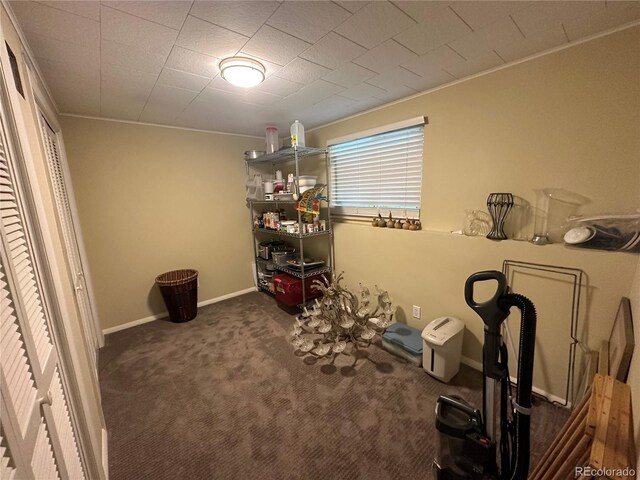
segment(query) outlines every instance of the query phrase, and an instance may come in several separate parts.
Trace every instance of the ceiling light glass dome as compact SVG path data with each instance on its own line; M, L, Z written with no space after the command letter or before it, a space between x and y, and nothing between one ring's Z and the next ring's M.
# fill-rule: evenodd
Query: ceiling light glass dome
M219 66L221 71L222 78L233 85L244 88L248 88L253 87L263 82L265 78L265 67L259 62L249 58L239 57L230 57L222 61Z

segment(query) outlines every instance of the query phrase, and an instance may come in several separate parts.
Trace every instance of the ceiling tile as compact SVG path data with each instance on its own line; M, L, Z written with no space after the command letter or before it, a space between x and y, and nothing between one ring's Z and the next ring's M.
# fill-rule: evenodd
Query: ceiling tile
M149 109L158 110L160 106L169 107L176 109L181 109L187 106L198 94L197 92L176 87L159 84L156 84L153 89L147 101L147 106L152 105Z
M457 78L463 78L495 67L504 63L503 60L494 52L492 51L469 60L454 65L446 69L446 72L449 73Z
M355 13L369 3L368 1L347 0L345 1L336 1L334 2L347 10L352 13Z
M258 31L247 43L242 50L252 55L280 65L285 65L295 58L299 54L311 46L310 44L285 33L279 31L267 25L263 25Z
M247 37L199 19L189 15L175 43L179 46L202 53L219 58L223 58L234 55L241 49L248 39Z
M301 58L297 58L277 72L276 76L294 82L304 84L308 84L321 77L329 73L330 69L310 62Z
M157 79L157 75L103 64L101 72L101 91L103 95L106 93L113 96L121 96L138 99L146 101Z
M29 45L37 58L40 58L63 64L74 64L80 66L87 66L95 69L99 69L100 61L100 51L99 44L94 42L82 44L63 42L49 37L45 37L31 31L25 32Z
M75 73L67 70L65 66L41 59L38 63L39 67L61 113L70 113L99 116L100 112L100 70L96 69Z
M59 82L63 82L66 75L74 78L79 83L83 81L88 84L92 84L100 81L100 69L99 65L80 62L59 62L50 59L35 57L39 67L48 80Z
M394 4L417 22L421 22L426 21L437 15L442 13L442 11L448 9L451 2L447 1L418 1L412 0L410 1L394 1Z
M394 36L416 23L399 9L387 1L374 1L359 10L351 17L335 29L336 32L360 45L370 49Z
M108 1L102 0L102 4L113 8L136 16L174 29L179 30L182 26L191 6L192 1L173 1L169 0L157 1L138 1L134 0L118 1Z
M100 33L100 23L96 21L34 2L11 2L12 8L18 18L23 31L30 31L51 38L65 42L79 44L99 45Z
M223 109L216 104L208 100L204 100L197 98L182 112L177 117L176 122L180 125L185 127L233 133L246 129L247 122L247 118L251 113L256 111L256 107L251 105L244 105L238 102L232 105L233 108ZM264 133L262 125L259 132Z
M353 111L349 113L351 115L369 110L374 108L385 104L384 101L374 97L371 97L366 99L359 101L353 106Z
M314 104L313 109L315 111L331 113L335 115L341 110L343 111L354 106L357 102L345 97L341 95L336 95L331 97L324 99ZM336 117L332 118L335 119Z
M346 87L351 87L377 75L376 73L365 68L350 62L344 65L332 72L322 77L325 80Z
M555 27L553 27L547 31L538 32L525 38L520 41L498 47L494 50L499 54L501 58L508 62L526 57L533 54L549 49L553 47L567 43L567 39L563 30Z
M137 120L142 112L146 102L146 99L141 99L137 97L133 96L118 95L112 92L105 92L103 91L101 95L101 117L129 120Z
M273 1L196 1L191 8L190 15L194 16L243 35L250 36L256 33L262 25L276 9L279 5L279 2Z
M329 68L334 69L358 56L366 52L366 49L337 34L330 32L311 47L300 55L300 57Z
M152 52L164 55L168 55L176 39L177 31L167 27L154 23L114 9L103 6L101 9L101 38L123 44L132 46L140 50Z
M209 86L200 92L190 107L196 108L198 105L202 106L203 102L208 102L209 108L211 108L211 104L214 104L222 109L232 108L236 101L237 96L232 91L225 91ZM236 91L236 94L243 92ZM236 87L237 90L240 90Z
M379 95L375 97L386 102L391 102L414 95L418 92L406 86L399 86L394 89L383 94Z
M354 63L378 73L382 73L393 67L416 58L418 56L394 40L389 40L368 51L368 52L353 60Z
M211 80L211 78L203 76L196 75L178 70L171 69L165 67L162 71L158 78L157 83L161 85L180 88L197 92L200 92Z
M451 7L471 28L475 30L508 16L527 7L534 2L526 1L456 1L451 3Z
M96 116L100 116L100 101L99 88L89 87L84 83L73 89L70 88L63 91L57 90L53 86L52 92L56 99L56 105L61 113L70 113L79 115Z
M207 55L178 46L174 46L166 62L167 67L202 76L213 77L219 72L218 65L221 59Z
M391 69L383 74L374 77L367 80L366 83L376 86L385 90L386 91L390 91L399 86L406 85L413 82L419 81L422 78L418 75L398 66Z
M301 89L303 85L299 83L283 79L276 76L269 77L263 83L256 87L256 90L263 91L267 93L284 97L289 95Z
M524 9L513 13L512 17L525 36L533 35L540 32L549 31L552 25L562 28L562 22L585 16L587 16L605 8L605 1L545 1L543 2L536 2Z
M488 51L496 49L500 47L521 41L524 37L513 21L509 16L491 24L485 26L470 34L448 43L448 45L461 55L467 59L481 55Z
M375 97L376 95L380 95L386 92L386 90L380 88L366 83L362 83L341 92L340 91L340 96L345 97L349 99L358 101L363 100L370 97Z
M422 92L453 81L457 79L454 76L442 70L438 70L429 73L429 74L422 77L418 80L407 83L407 86L419 92Z
M256 105L265 106L269 106L274 104L283 99L283 97L260 91L253 89L246 92L246 94L242 96L241 101Z
M100 20L100 1L84 1L70 0L64 1L40 1L41 4L65 11L87 18L98 21Z
M285 115L289 118L292 119L289 125L296 119L300 120L304 125L304 122L298 114L303 111L312 106L314 102L309 98L298 94L300 93L294 93L294 94L276 103L272 108L274 108L276 112Z
M450 9L446 9L432 18L417 25L401 33L394 37L397 41L419 55L421 55L442 45L471 32L470 28Z
M606 8L597 11L589 15L574 19L566 20L563 22L565 29L570 41L585 37L611 28L620 25L640 19L640 2L636 1L612 1L606 3Z
M166 60L166 55L159 53L146 50L141 50L133 46L118 43L103 39L101 43L101 50L99 58L102 63L114 65L125 68L151 73L159 74Z
M344 88L322 80L316 80L316 81L308 85L297 92L287 97L277 104L280 108L284 107L292 111L298 111L314 104L333 95L345 90Z
M345 88L320 79L311 83L296 93L310 98L313 103L317 103L319 101L338 93L343 92Z
M427 76L460 62L464 61L466 59L448 46L444 45L423 55L412 61L402 64L403 67L421 76Z
M323 100L297 113L296 116L308 129L342 118L353 113L358 104L356 101L340 96L334 96Z
M139 117L139 121L157 124L168 125L173 125L177 116L182 112L182 110L167 106L147 103Z
M197 94L196 92L168 86L156 85L153 90L138 120L155 123L172 124L175 119L193 100Z
M331 2L321 1L292 1L282 3L275 13L268 19L267 24L279 30L311 43L313 43L317 41L345 20L351 16L351 14L339 6Z

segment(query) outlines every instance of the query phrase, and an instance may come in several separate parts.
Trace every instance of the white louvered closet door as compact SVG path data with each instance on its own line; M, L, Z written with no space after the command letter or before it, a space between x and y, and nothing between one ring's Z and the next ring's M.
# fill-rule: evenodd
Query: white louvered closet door
M50 177L53 188L67 254L72 271L76 302L83 324L85 342L92 353L91 358L95 372L97 372L97 352L99 348L98 332L90 298L84 269L78 245L78 239L75 228L61 156L61 150L57 135L41 113L39 117L41 129L49 170Z
M0 467L1 477L39 480L68 479L84 479L85 475L70 413L68 399L62 380L58 354L50 330L51 324L35 249L31 234L32 225L10 146L2 116L0 120L0 368L0 449L2 456Z

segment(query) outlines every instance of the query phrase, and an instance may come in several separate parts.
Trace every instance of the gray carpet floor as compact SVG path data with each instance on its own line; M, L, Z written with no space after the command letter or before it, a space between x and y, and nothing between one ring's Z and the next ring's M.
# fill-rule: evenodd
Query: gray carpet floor
M374 345L357 357L342 355L334 362L296 355L286 336L294 318L277 308L274 300L261 293L251 293L202 308L195 320L181 325L159 320L106 336L106 346L100 350L100 377L103 405L109 436L109 464L111 480L242 479L355 479L411 479L430 478L435 446L434 407L439 393L459 394L475 405L481 405L481 374L465 366L449 385L438 382L423 371ZM566 411L542 401L535 406L532 421L532 466L568 416Z

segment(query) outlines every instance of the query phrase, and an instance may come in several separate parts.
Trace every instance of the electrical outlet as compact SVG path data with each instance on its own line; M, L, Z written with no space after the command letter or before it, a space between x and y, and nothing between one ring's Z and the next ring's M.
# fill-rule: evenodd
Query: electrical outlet
M416 305L413 305L412 314L413 318L420 319L421 313L421 307Z

